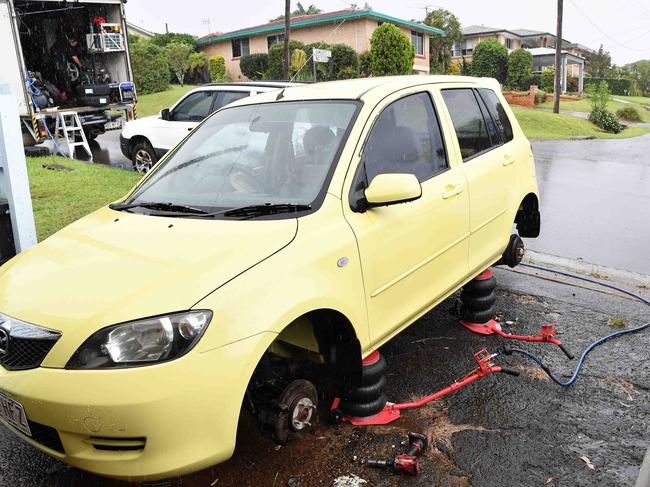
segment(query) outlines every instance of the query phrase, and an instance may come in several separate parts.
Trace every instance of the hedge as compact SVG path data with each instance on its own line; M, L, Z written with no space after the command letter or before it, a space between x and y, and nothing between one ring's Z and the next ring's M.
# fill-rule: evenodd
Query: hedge
M411 74L413 70L413 64L415 56L415 49L410 39L403 33L399 27L389 23L384 23L374 30L370 40L371 48L369 55L370 67L374 76L400 75Z
M167 90L169 86L169 76L170 70L166 54L164 49L148 41L142 40L131 45L130 46L131 63L135 82L139 94L155 93Z
M244 76L251 80L262 80L268 67L268 55L265 53L258 53L242 56L240 60L240 68Z
M330 79L348 79L358 77L359 69L359 56L353 48L345 44L335 44L331 46L332 56L330 60L330 66L331 72Z
M273 44L268 51L268 60L267 79L274 80L283 80L283 62L284 42ZM302 42L294 40L289 40L290 58L296 48L304 50L305 46Z
M584 78L584 87L594 84L597 85L602 81L606 81L611 94L625 96L633 96L637 93L635 80L618 78Z
M472 62L471 75L477 77L481 77L496 78L501 84L506 82L508 71L508 51L506 47L501 44L495 39L490 39L479 42L475 47L472 54Z
M216 83L218 82L222 82L225 80L226 72L225 60L224 60L223 56L216 55L209 58L209 70L211 81Z

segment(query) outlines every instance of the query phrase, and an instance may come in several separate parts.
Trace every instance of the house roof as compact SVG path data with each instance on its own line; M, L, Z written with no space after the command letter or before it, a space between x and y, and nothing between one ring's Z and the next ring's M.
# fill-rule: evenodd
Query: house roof
M526 37L535 36L547 35L550 36L555 37L555 35L549 32L527 29L515 29L510 31L522 37Z
M461 29L463 35L467 36L472 35L492 33L501 32L506 32L507 30L502 28L498 28L481 25L471 25Z
M438 35L445 36L442 30L419 23L396 18L370 10L358 10L346 9L338 11L312 15L295 16L291 18L291 30L298 29L321 24L368 18L403 26L433 35ZM203 46L218 42L225 40L252 36L262 34L276 32L282 32L284 29L284 20L281 20L229 32L224 34L214 33L197 39L197 46Z

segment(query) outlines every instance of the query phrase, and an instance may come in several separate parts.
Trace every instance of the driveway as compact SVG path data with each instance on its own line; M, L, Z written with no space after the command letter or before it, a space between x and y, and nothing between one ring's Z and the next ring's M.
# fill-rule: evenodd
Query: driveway
M330 426L323 420L313 435L279 448L258 432L253 421L246 415L240 423L237 446L233 459L219 466L157 486L217 487L274 486L332 486L337 478L356 474L369 483L342 483L337 485L395 486L402 485L498 487L519 485L558 486L633 486L650 439L650 365L647 359L650 336L648 332L606 343L590 356L577 382L569 389L558 388L538 368L518 357L498 357L498 363L519 369L519 378L497 373L417 410L405 411L402 418L389 425L376 427ZM612 315L621 315L630 327L648 319L648 309L629 300L520 274L518 270L495 270L499 284L496 309L507 320L517 320L505 328L516 333L535 334L543 322L559 320L563 342L576 353L596 338L614 331L606 324ZM506 343L500 337L476 335L462 328L451 314L456 302L452 297L381 348L388 361L388 397L393 401L411 400L446 386L476 366L471 355L483 347L493 351ZM39 487L126 487L130 484L104 479L66 466L34 450L0 426L0 485ZM428 434L431 446L424 456L423 472L416 478L401 477L365 467L359 459L388 458L399 453L409 430ZM516 344L541 356L564 380L574 367L556 347L546 344Z
M571 258L579 258L593 263L648 275L650 271L650 259L648 255L650 244L650 134L628 139L605 139L574 141L554 140L532 141L542 201L541 205L542 231L538 239L526 239L527 247L540 252Z

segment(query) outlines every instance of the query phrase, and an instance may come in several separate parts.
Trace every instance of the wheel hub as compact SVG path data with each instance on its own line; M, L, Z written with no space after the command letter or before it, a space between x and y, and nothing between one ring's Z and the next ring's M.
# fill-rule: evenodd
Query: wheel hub
M311 426L311 418L316 407L310 398L304 397L297 402L292 412L291 423L292 429L298 431Z

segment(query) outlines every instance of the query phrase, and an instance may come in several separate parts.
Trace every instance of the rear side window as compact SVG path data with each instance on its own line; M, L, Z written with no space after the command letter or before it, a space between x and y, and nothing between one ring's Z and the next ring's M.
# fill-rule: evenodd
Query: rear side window
M495 92L489 89L481 88L478 90L482 99L485 103L490 114L496 125L496 126L500 133L504 143L513 139L513 133L511 124L507 115Z
M246 97L251 94L248 92L219 92L216 100L211 111L215 111L235 101Z
M377 119L367 140L363 155L368 184L377 174L392 173L412 173L422 182L447 168L447 160L439 123L430 96L426 93L418 93L397 100L383 110Z
M459 144L463 161L467 160L477 154L490 148L492 144L480 107L472 89L468 88L466 89L452 89L442 90L442 95L451 117Z

